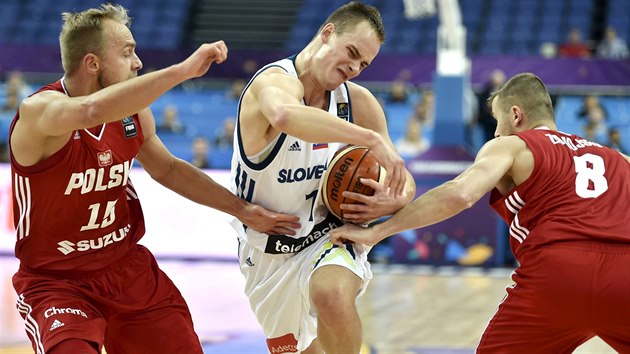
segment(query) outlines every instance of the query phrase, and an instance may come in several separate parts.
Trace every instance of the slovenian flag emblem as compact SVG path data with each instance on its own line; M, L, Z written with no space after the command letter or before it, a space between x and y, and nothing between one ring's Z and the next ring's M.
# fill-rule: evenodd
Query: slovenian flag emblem
M313 149L314 150L323 149L328 148L328 143L317 143L312 145Z

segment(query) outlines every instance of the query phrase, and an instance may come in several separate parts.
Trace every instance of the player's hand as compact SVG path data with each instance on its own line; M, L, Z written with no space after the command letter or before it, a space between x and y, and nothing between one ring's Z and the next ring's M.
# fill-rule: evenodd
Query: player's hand
M406 198L404 194L398 195L394 194L391 188L379 183L373 179L361 178L360 182L375 190L374 196L367 196L362 194L349 191L342 192L343 197L359 202L357 203L346 203L339 205L343 211L344 219L356 224L362 224L376 219L385 216L393 214L406 205Z
M282 234L292 236L296 234L295 229L300 229L299 217L291 215L272 212L260 206L248 203L239 219L242 223L253 229L266 234Z
M199 77L205 74L213 63L219 64L227 59L228 49L224 42L221 40L216 42L203 44L192 54L184 61L180 64L186 78L187 79Z
M351 224L346 224L342 226L334 229L329 232L330 239L332 243L337 245L341 245L345 243L358 243L370 246L372 246L379 241L375 236L372 228L366 228Z
M383 139L380 139L379 143L370 147L374 153L377 160L386 171L387 172L384 185L390 188L395 195L399 196L403 194L405 186L406 178L404 161L398 154L393 147L383 141Z

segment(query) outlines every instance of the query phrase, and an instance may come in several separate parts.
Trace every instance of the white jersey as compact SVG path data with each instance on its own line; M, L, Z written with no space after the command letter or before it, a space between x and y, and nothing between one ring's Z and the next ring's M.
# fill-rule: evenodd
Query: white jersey
M301 227L294 236L280 235L267 235L248 228L235 218L232 224L239 233L239 239L268 254L289 254L299 252L314 243L331 229L340 226L342 222L330 215L323 203L320 194L321 181L328 163L336 151L346 144L307 142L296 137L281 133L262 151L270 153L256 161L256 156L247 157L242 146L240 112L243 94L239 104L234 140L234 152L231 169L231 191L247 201L276 212L299 216ZM331 119L343 119L353 123L347 85L345 83L330 93L328 111L331 115ZM266 65L260 69L252 79L253 80L262 72L272 67L279 67L297 78L294 60L295 56ZM244 91L252 84L250 80Z

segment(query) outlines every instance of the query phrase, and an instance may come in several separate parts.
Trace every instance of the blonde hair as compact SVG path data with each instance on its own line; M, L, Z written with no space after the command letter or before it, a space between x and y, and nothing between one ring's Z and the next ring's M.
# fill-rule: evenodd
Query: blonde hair
M130 26L131 20L125 8L120 5L108 4L101 4L99 8L93 8L80 12L71 13L67 12L62 13L63 25L59 38L61 53L62 64L66 75L71 75L77 71L84 56L91 53L101 57L104 53L104 47L103 24L104 20L113 20L126 26Z
M551 98L544 84L540 78L531 73L523 73L514 76L510 79L498 89L492 93L487 102L491 109L492 103L495 99L499 99L497 108L504 112L508 110L513 106L518 105L527 116L530 122L534 122L546 120L555 120Z

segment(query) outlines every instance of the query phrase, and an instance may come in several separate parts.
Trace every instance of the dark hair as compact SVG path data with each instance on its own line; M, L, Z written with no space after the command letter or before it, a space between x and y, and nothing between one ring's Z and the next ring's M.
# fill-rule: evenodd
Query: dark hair
M358 24L364 21L368 22L370 26L376 33L381 43L385 42L385 32L384 27L380 13L375 7L356 1L353 1L340 7L331 14L322 25L318 32L321 31L325 24L332 23L335 25L337 33L341 34L353 28Z
M526 115L530 121L549 120L554 120L554 113L551 98L546 87L540 78L531 73L522 73L512 77L491 94L487 101L488 106L492 109L492 104L495 99L499 99L498 108L504 111L509 110L511 106L518 105Z

